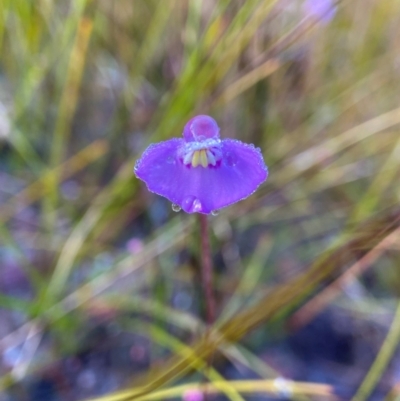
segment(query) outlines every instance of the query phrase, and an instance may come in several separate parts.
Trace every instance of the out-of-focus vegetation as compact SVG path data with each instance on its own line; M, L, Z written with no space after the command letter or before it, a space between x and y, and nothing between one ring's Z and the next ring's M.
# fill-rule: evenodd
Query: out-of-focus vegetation
M400 336L399 206L400 134L400 2L387 0L344 0L336 4L336 16L330 21L307 13L301 0L3 0L0 4L0 348L0 400L81 400L108 394L107 400L192 398L194 389L205 389L231 400L283 398L328 399L331 392L345 399L397 399L400 376L400 356L395 352ZM234 137L261 147L271 176L253 196L211 218L215 282L219 318L209 341L204 340L203 300L199 282L198 228L195 216L174 213L166 200L148 192L132 173L134 162L149 143L180 135L186 120L199 113L212 115L219 123L223 137ZM213 368L205 368L211 354Z

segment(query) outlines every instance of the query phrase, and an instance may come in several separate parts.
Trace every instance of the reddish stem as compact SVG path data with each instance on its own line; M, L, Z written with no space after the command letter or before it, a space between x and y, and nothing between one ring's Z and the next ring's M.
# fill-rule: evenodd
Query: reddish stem
M210 326L214 323L215 319L215 300L213 291L212 272L212 264L211 253L208 229L208 224L207 215L199 214L200 227L201 237L201 269L203 290L205 298L206 306L206 321L208 326Z

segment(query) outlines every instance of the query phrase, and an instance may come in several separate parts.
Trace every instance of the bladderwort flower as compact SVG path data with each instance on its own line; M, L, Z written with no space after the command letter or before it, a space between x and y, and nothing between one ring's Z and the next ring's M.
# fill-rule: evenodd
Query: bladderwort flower
M150 145L136 163L134 170L137 177L145 182L149 190L170 200L175 211L182 209L188 213L216 214L216 211L246 198L251 195L268 176L268 170L264 162L260 149L235 139L219 139L219 127L214 119L206 115L200 115L191 119L185 126L183 132L183 139L176 138Z

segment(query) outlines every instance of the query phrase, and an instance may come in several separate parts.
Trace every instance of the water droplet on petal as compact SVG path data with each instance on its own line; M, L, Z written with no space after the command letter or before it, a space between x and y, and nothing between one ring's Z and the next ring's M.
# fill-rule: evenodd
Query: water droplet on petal
M220 212L220 210L212 210L211 213L211 215L216 216L218 216Z
M167 159L167 163L171 164L175 164L175 158L173 156L169 156Z
M199 199L195 199L193 203L193 211L196 212L200 212L202 209L202 205Z
M194 196L188 196L183 200L182 205L182 207L185 212L190 213L197 212L201 212L202 208L202 205L200 200Z
M236 156L229 152L227 154L226 152L225 159L226 165L227 165L231 167L235 167L237 162L237 160Z
M172 204L172 210L175 212L179 212L181 210L181 206L177 204Z

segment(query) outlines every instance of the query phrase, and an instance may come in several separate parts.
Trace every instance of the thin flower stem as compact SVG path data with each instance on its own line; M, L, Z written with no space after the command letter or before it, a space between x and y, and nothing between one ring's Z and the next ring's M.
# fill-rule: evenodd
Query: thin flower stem
M206 342L210 341L210 330L215 320L215 301L213 288L212 271L212 265L211 250L209 236L209 232L207 215L199 213L199 217L201 240L201 269L202 283L206 306L206 321L207 325L206 336ZM211 369L213 357L213 352L211 352L207 359L207 368L209 372ZM209 395L206 390L204 393L204 401L209 401Z
M207 326L211 326L215 320L215 301L213 289L212 274L212 264L210 244L209 237L209 233L207 215L199 214L200 227L201 237L201 270L203 291L204 293L206 305L206 318Z

